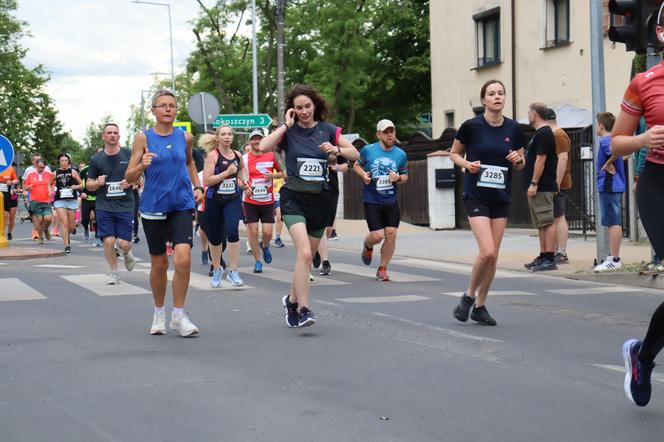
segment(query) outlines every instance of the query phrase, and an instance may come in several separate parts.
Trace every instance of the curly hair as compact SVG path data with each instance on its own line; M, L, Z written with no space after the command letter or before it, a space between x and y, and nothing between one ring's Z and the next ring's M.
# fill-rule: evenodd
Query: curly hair
M314 115L313 117L314 121L325 121L329 111L329 107L324 98L311 86L296 83L286 95L285 100L285 109L289 109L294 108L294 100L296 97L304 95L311 99L314 105Z

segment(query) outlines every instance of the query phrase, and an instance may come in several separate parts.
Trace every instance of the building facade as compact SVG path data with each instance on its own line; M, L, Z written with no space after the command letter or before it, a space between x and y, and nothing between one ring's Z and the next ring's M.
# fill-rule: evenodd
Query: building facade
M518 119L526 118L529 103L538 101L554 106L570 105L588 110L592 109L592 91L590 37L590 0L430 0L430 25L431 41L433 136L438 136L447 127L457 127L465 120L481 112L480 89L485 80L498 79L505 84L507 91L506 115ZM623 93L629 82L633 53L626 52L624 45L611 43L605 33L604 46L606 98L607 110L617 114ZM609 23L608 1L604 1L605 32Z

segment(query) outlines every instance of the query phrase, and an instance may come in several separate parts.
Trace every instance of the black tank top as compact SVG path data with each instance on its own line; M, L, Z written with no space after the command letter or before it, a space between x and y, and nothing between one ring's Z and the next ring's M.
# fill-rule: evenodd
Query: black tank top
M77 198L77 191L70 188L77 183L72 176L72 168L65 170L58 168L56 171L56 177L55 181L56 187L56 194L55 199L57 200L64 199L69 200Z
M209 187L209 195L218 198L229 199L238 197L240 194L239 187L237 184L237 171L236 173L228 177L224 180L216 185ZM240 158L237 152L233 151L234 157L232 160L225 158L221 153L219 149L216 149L218 155L218 159L215 166L214 175L225 172L233 163L239 170L240 164Z

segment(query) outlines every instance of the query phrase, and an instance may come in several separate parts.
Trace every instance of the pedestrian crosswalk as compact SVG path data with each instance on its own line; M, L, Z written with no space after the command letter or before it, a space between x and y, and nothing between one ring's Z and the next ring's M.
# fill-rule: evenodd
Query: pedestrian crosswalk
M32 288L17 278L0 278L0 286L2 289L0 292L0 301L16 301L37 300L46 299L46 296L43 295L38 291Z

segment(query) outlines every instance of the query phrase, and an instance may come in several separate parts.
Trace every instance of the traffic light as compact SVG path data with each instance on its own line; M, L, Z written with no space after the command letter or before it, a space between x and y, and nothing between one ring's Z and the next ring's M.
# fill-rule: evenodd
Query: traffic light
M634 51L639 54L646 54L648 46L657 51L661 50L661 44L656 36L655 29L662 0L609 0L609 11L613 16L624 16L624 25L610 27L608 33L609 39L614 42L625 43L627 51Z

